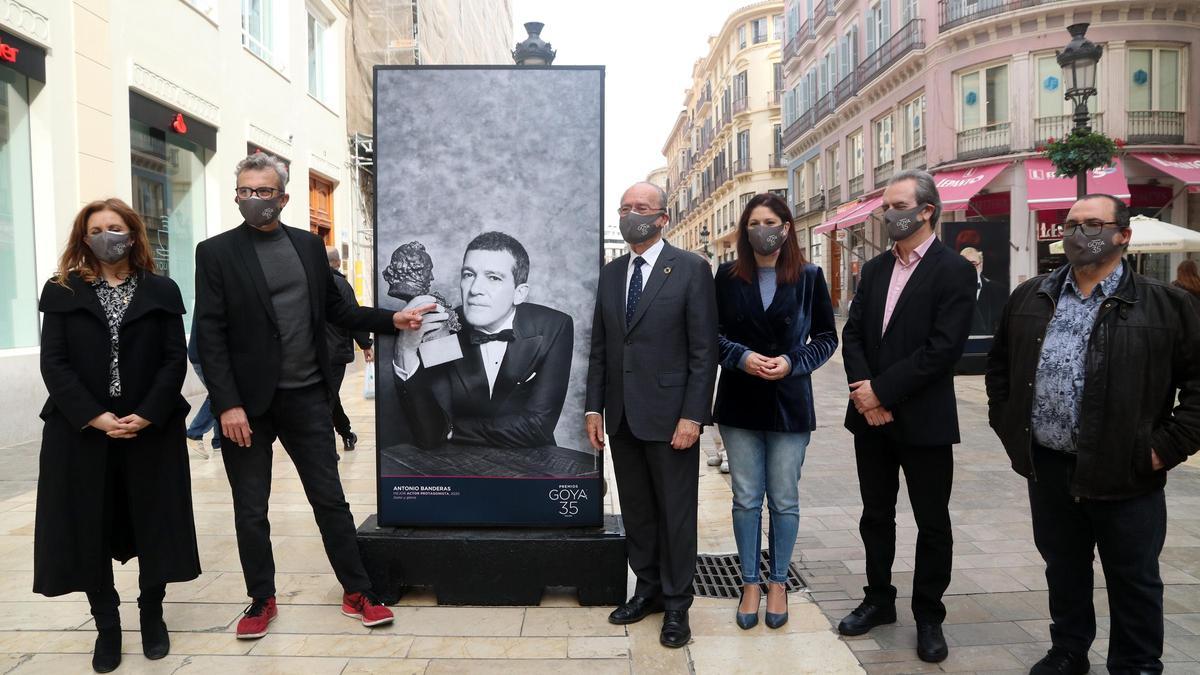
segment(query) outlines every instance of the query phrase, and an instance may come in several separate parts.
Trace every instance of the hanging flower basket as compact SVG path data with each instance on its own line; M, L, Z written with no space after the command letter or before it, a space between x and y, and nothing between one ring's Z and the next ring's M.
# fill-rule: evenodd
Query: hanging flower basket
M1075 132L1059 140L1050 138L1045 146L1037 148L1042 155L1053 163L1059 176L1073 178L1093 169L1110 165L1119 148L1125 145L1120 139L1114 140L1101 133L1095 132L1079 133Z

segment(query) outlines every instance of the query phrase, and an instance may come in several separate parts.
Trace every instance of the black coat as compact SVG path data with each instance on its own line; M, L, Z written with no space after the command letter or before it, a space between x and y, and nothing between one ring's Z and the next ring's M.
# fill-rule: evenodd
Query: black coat
M325 333L331 361L334 365L342 365L352 363L355 357L354 352L354 343L358 344L361 349L369 349L373 344L369 331L350 331L330 323L325 323ZM344 301L350 305L359 306L353 288L340 270L331 268L333 273L333 281Z
M778 432L810 432L816 428L811 373L826 362L837 348L838 340L830 295L821 268L806 264L797 283L778 286L769 308L763 309L757 273L749 284L732 274L734 263L726 263L719 268L715 282L716 286L722 373L718 384L714 417L716 422L750 430ZM747 373L738 366L747 350L771 357L785 355L792 364L791 374L777 381L768 381Z
M1126 270L1118 289L1101 305L1089 343L1079 423L1077 463L1070 488L1072 496L1093 499L1125 499L1163 487L1167 471L1153 471L1150 450L1155 451L1169 470L1200 449L1200 318L1186 292L1133 272L1126 262ZM1043 339L1070 269L1069 265L1025 282L1015 291L1006 309L989 355L986 381L989 404L989 422L1003 443L1016 473L1033 478L1031 421L1038 365L1041 357Z
M480 347L469 342L470 329L460 308L456 310L465 328L457 334L463 358L431 368L421 368L407 381L395 378L401 408L412 432L414 444L425 449L442 445L452 429L454 443L515 448L557 445L554 434L567 394L573 351L573 321L569 315L547 307L531 303L517 304L513 325L514 340L508 344L491 394Z
M241 406L250 418L265 414L273 400L280 376L282 353L279 330L264 273L255 250L250 226L244 223L238 227L201 242L196 249L196 311L195 328L201 361L214 415ZM393 312L380 309L357 307L345 301L334 282L323 240L309 232L281 225L297 252L307 277L315 350L320 371L327 388L334 382L329 347L323 331L326 321L348 329L394 334ZM331 399L338 393L330 391Z
M114 402L108 396L110 342L108 324L94 289L74 274L69 279L71 291L51 282L44 287L39 308L45 313L41 341L41 372L50 395L40 415L45 422L40 457L34 551L34 591L50 596L102 588L113 558L123 562L138 556L140 569L154 582L177 582L197 578L200 570L192 508L190 478L184 422L189 408L181 393L187 366L183 323L184 305L177 285L169 278L143 274L120 329L120 367L122 398ZM104 538L106 474L119 466L130 499L128 513L114 523L112 537ZM152 423L132 440L113 440L87 424L106 411L121 417L135 412Z
M894 422L878 428L893 441L910 445L948 445L960 442L953 372L965 346L974 313L977 274L971 264L935 239L901 293L885 333L882 329L888 289L896 259L891 249L882 253L863 266L860 283L850 307L848 321L843 331L843 357L849 383L868 380L883 406L893 414ZM844 426L855 434L873 429L850 402Z
M717 342L717 313L711 264L698 256L665 243L650 274L629 327L625 323L626 279L630 257L629 253L602 267L599 279L592 330L585 410L607 414L606 427L615 434L623 417L636 438L648 442L670 442L680 418L710 425L719 349Z

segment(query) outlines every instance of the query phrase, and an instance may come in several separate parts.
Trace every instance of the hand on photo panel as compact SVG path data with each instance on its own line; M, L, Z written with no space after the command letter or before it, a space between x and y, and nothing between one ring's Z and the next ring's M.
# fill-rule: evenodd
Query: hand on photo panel
M450 315L450 310L439 304L431 295L423 295L412 298L398 315L410 312L417 312L418 322L416 327L406 330L402 330L397 336L395 344L396 359L399 363L403 355L415 355L424 337L429 334L442 328L449 319Z

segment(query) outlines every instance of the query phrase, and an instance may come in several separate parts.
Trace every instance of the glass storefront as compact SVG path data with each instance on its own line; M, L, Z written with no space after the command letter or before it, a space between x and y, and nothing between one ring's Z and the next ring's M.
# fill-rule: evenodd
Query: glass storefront
M131 120L131 143L133 206L146 223L151 250L159 273L171 277L180 288L188 314L192 314L195 294L195 246L205 235L204 165L207 157L206 150L196 143L178 134L153 127L136 120Z
M35 269L33 205L29 116L29 86L27 77L8 68L0 68L0 349L37 346L39 340L38 303L38 282Z

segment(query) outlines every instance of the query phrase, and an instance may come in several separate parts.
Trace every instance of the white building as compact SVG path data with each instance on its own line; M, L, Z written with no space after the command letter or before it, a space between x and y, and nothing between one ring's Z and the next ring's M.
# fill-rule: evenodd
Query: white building
M234 201L234 165L256 148L285 158L291 164L290 203L284 212L285 223L318 231L329 243L342 243L343 222L351 212L344 86L348 5L342 0L0 0L0 155L0 374L1 446L35 438L41 429L37 414L46 395L39 372L39 317L36 305L42 284L52 275L75 213L87 201L112 196L123 198L146 218L161 269L180 285L189 313L194 303L194 248L198 241L241 223Z

